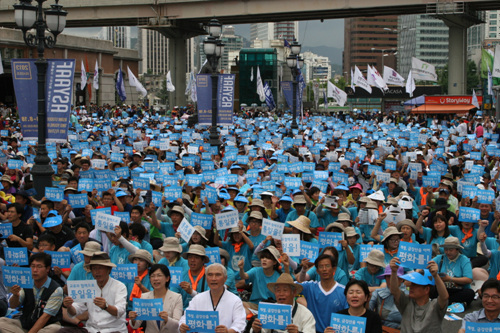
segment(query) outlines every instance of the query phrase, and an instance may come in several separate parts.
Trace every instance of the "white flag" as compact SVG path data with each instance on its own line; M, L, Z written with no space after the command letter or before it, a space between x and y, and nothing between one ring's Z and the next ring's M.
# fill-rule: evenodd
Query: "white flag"
M351 88L355 93L355 81L353 69L351 67Z
M406 84L406 92L411 96L409 97L413 97L413 92L414 92L416 88L415 81L412 76L412 72L410 69L408 76L408 78Z
M186 86L185 93L186 96L189 95L190 91L191 91L192 79L191 73L190 72L188 83Z
M257 66L257 73L256 78L257 82L257 93L259 96L260 101L263 102L266 100L264 87L262 81L261 77L260 72L259 66Z
M81 89L82 91L85 87L87 83L87 76L83 60L81 62Z
M172 82L171 77L170 71L169 70L166 76L166 87L167 91L172 92L176 91L175 90L175 87Z
M495 77L500 77L500 44L497 44L495 49L494 60L492 76Z
M0 74L3 74L4 72L3 64L1 54L0 52Z
M127 67L128 74L129 80L129 85L135 87L138 92L144 97L147 95L147 91L137 78L135 76L132 72L128 66Z
M412 57L412 68L411 68L413 79L420 80L437 82L437 75L434 66L426 62L420 60L414 57Z
M493 79L492 74L490 70L489 63L488 66L488 74L487 85L487 89L488 95L494 95L493 90Z
M388 89L387 85L382 77L375 68L367 64L368 68L367 80L369 84L377 87L384 91L388 90Z
M332 83L333 82L328 81L328 97L331 97L335 99L339 105L339 106L343 106L346 104L347 100L347 94Z
M253 77L253 67L251 67L251 71L250 80L252 83L254 78Z
M403 77L393 69L387 66L384 66L384 74L383 78L386 83L389 84L400 86L402 87L405 86L405 81Z
M369 93L371 94L372 92L372 88L365 78L364 77L362 73L357 66L355 66L354 79L355 85L365 90Z
M193 102L197 102L197 90L196 81L196 77L194 74L194 72L191 72L191 82L192 80L191 87L191 96L190 94L191 99Z
M473 88L472 104L474 106L478 109L480 109L480 107L477 96L474 89Z
M94 74L93 81L93 85L94 89L98 90L99 88L99 78L98 67L98 63L96 59Z

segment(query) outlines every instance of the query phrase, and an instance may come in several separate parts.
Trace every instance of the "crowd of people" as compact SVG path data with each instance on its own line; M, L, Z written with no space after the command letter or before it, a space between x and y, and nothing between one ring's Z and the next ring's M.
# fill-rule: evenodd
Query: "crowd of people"
M54 169L53 184L63 195L45 189L45 196L37 195L32 173L35 143L23 140L18 121L3 121L3 158L1 166L0 227L12 225L12 233L2 234L0 298L0 332L148 332L194 332L202 326L187 315L202 311L219 312L215 332L348 332L332 321L332 313L365 319L364 332L441 332L442 321L449 305L458 304L467 308L479 294L484 309L467 315L466 322L500 323L500 275L498 178L500 166L499 129L494 119L480 113L461 117L454 115L441 119L394 112L351 112L333 115L308 115L298 121L298 129L292 129L291 115L249 112L234 116L233 126L219 128L220 145L210 145L208 128L190 124L191 109L178 109L168 115L159 115L137 106L91 106L88 111L82 106L71 115L68 143L47 145ZM279 329L271 329L258 307L265 303L290 305L292 318ZM432 253L420 269L412 266L408 255L398 256L400 244L427 245ZM30 267L33 288L4 284L7 266ZM143 320L134 303L135 299L161 300L162 307L153 320ZM95 281L98 289L92 300L80 301L70 291L74 282ZM137 274L125 282L113 273L123 264L136 264ZM120 218L111 230L98 226L99 212ZM10 254L10 248L27 248L28 264L17 264ZM54 262L55 253L70 253L72 264L61 268ZM224 228L224 213L236 217Z

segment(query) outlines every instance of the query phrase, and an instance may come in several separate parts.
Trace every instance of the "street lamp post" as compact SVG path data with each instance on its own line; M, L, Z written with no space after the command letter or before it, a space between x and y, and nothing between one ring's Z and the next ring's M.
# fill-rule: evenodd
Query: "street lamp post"
M297 105L297 77L299 74L299 68L301 68L303 64L303 59L298 57L301 49L301 45L296 42L293 42L290 48L292 53L287 58L287 64L291 71L293 79L292 84L293 93L292 112L292 122L291 126L292 130L294 129L298 129L298 125L296 121Z
M211 35L204 40L204 52L210 65L211 69L212 99L212 122L210 132L209 141L210 145L220 147L221 143L217 129L218 111L217 103L218 81L218 71L217 73L218 62L224 51L224 45L220 39L222 31L222 25L217 19L212 19L207 26L207 32Z
M43 3L47 0L36 0L37 6L32 5L30 0L21 0L19 4L14 5L16 25L22 30L25 43L31 47L36 47L38 52L38 58L35 63L37 69L38 97L38 139L35 163L31 172L34 178L34 185L37 192L37 198L42 198L45 193L45 187L52 187L52 176L54 172L50 164L50 160L46 146L47 121L46 116L45 88L46 74L48 65L47 61L44 57L44 52L45 48L52 48L56 45L57 35L61 33L65 27L67 11L62 10L62 6L58 4L58 0L52 5L50 9L43 9Z
M384 70L384 57L389 56L389 53L386 54L385 51L389 51L390 50L394 51L396 50L395 48L387 49L381 49L371 48L372 51L381 51L382 57L381 55L382 61L382 70ZM395 52L394 55L398 53L396 52Z

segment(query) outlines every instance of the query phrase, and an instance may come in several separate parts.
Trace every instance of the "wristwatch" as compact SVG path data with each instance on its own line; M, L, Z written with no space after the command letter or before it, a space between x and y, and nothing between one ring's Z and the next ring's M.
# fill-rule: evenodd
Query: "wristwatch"
M107 310L108 306L108 304L106 301L105 306L103 310Z

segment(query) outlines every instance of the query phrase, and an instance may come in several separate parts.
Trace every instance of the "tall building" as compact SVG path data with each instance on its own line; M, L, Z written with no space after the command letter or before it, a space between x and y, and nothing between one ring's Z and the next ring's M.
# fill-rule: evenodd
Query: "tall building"
M485 39L500 39L500 10L495 10L497 11L487 11L486 14L486 25L484 33L485 33Z
M112 26L108 27L103 27L98 35L98 39L109 40L113 42L114 47L121 48L127 48L129 49L133 47L132 42L131 27L125 26Z
M298 40L298 21L284 21L286 22L264 23L255 23L251 24L250 29L250 36L251 40L273 40L277 39Z
M328 57L320 56L309 51L305 51L302 55L304 59L304 65L303 72L305 79L307 83L311 81L318 81L324 83L331 79L331 67L330 62Z
M233 26L225 26L221 38L222 42L225 44L224 49L224 53L220 60L220 68L224 70L225 73L230 73L231 68L231 64L235 65L234 64L235 53L237 56L243 47L243 37L235 35L235 30Z
M139 49L142 59L140 70L141 74L147 73L155 75L168 73L168 39L157 31L148 29L140 29L139 34L139 43L140 47Z
M374 65L381 74L384 65L395 68L395 55L397 48L397 32L398 20L397 16L380 16L378 17L369 17L351 18L345 19L344 38L343 69L344 74L350 75L350 69L357 65L361 71L366 71L367 64Z

